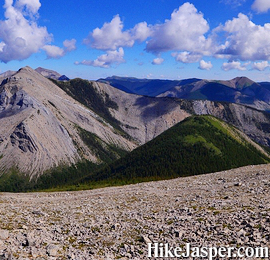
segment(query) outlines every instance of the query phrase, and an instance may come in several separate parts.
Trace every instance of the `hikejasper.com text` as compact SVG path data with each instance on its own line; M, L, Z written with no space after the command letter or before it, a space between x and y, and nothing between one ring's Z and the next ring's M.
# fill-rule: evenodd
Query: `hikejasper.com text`
M205 258L211 260L217 257L222 258L268 258L269 254L269 250L268 247L255 247L257 248L249 247L241 247L237 248L233 247L208 247L204 246L200 247L192 247L190 243L186 243L184 247L170 247L168 243L148 243L148 257L163 258L189 258L187 257L196 258Z

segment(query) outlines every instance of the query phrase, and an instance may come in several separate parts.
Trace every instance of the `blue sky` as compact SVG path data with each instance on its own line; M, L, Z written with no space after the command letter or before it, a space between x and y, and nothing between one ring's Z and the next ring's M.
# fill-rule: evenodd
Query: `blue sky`
M0 29L0 72L15 70L27 65L33 68L42 67L55 70L72 78L77 77L88 79L95 79L114 75L147 78L183 79L192 77L210 79L229 79L239 76L246 76L256 81L270 81L270 0L210 0L206 2L199 0L190 1L162 0L131 0L127 1L119 0L104 0L94 1L84 0L56 1L34 0L5 0L1 10Z

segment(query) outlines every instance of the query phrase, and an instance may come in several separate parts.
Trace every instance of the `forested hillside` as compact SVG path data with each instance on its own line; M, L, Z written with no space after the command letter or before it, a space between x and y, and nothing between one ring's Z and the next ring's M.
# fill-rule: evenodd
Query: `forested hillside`
M88 176L85 181L94 183L98 181L112 183L135 183L139 181L150 180L156 180L214 172L239 167L245 165L267 163L270 161L269 156L262 148L258 146L243 134L235 128L212 116L192 116L179 123L151 141L133 151L124 157L107 166L101 171L96 174Z

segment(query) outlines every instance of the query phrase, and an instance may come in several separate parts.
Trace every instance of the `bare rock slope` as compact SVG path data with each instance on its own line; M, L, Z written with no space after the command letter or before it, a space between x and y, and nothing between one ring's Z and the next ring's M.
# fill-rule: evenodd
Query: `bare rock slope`
M136 145L116 132L113 127L102 118L73 99L50 81L29 67L25 67L12 76L3 80L0 90L0 171L4 172L11 168L17 168L21 171L32 176L40 174L46 170L61 164L69 164L74 163L83 158L99 163L99 161L94 152L85 145L78 134L77 126L94 134L106 143L111 144L126 150L132 150Z

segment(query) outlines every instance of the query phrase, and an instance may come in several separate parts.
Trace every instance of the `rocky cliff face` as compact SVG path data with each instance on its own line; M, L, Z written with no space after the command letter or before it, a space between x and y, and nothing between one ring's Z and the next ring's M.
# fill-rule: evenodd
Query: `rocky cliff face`
M136 145L117 133L112 126L105 121L92 111L73 99L49 80L27 66L12 76L3 80L0 90L0 171L5 172L12 168L17 168L21 171L31 176L38 175L46 170L61 164L69 164L74 163L83 158L86 158L94 162L99 163L100 161L92 150L84 144L77 130L78 126L81 128L94 134L107 144L112 144L126 150L132 150Z

